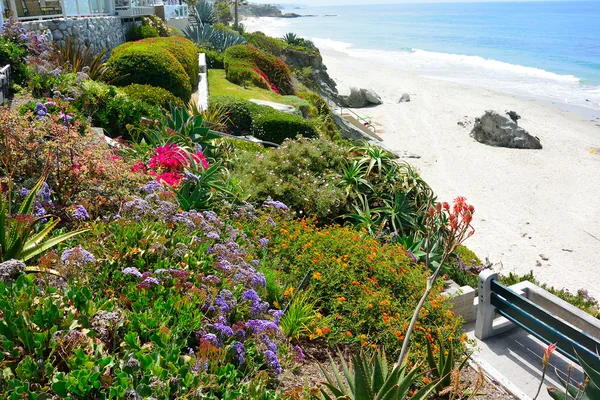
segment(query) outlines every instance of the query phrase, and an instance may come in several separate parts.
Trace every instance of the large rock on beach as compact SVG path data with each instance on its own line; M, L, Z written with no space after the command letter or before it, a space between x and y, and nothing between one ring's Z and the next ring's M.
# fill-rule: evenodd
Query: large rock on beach
M379 95L373 91L369 89L360 89L352 87L349 95L340 95L338 98L341 106L351 108L360 108L365 107L369 105L378 105L383 103Z
M543 149L539 138L532 136L524 129L518 126L514 121L495 111L486 111L482 117L476 119L471 135L477 141L491 146L512 148L525 149Z

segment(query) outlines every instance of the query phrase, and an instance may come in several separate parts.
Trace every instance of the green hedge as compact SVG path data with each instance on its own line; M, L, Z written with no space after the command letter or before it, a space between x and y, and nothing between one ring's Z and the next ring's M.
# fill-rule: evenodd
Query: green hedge
M177 58L165 49L143 41L124 43L114 49L112 54L107 63L106 81L114 81L116 85L125 86L132 84L146 84L163 88L169 91L184 101L189 101L191 97L191 89L190 78Z
M139 101L154 107L160 107L165 110L170 110L170 105L181 107L185 106L182 100L176 97L170 92L165 89L148 85L133 84L119 89L128 96L132 100Z
M145 26L141 25L139 26L135 26L128 31L126 35L126 41L136 41L141 40L147 38L151 38L158 37L159 35L158 31L154 28L150 26Z
M211 96L210 101L211 106L223 108L228 115L229 119L228 126L228 131L233 134L238 135L250 134L252 130L252 123L253 115L262 111L267 112L268 110L266 106L261 106L251 102L230 96Z
M208 67L211 69L224 69L224 54L216 51L203 48L199 48L200 53L205 53Z
M262 51L253 46L247 45L236 45L228 48L225 53L224 64L227 79L234 83L239 84L249 82L257 86L269 88L274 85L274 90L283 95L294 94L294 89L290 69L282 60L272 55Z
M293 139L300 135L307 138L311 138L318 137L318 133L310 122L296 115L288 114L274 110L270 111L265 111L253 116L252 127L252 135L260 139L280 144L287 139Z
M194 87L197 83L199 70L198 59L199 51L193 42L189 41L188 39L177 37L158 37L144 40L143 43L150 44L155 47L164 49L168 51L180 62L190 79L190 84Z

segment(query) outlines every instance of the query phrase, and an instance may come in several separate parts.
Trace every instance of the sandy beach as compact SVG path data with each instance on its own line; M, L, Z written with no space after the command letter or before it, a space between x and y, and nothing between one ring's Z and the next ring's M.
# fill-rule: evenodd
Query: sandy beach
M499 272L534 273L539 280L553 286L574 291L585 287L593 297L600 298L600 186L600 150L592 150L600 147L600 120L590 121L592 114L568 111L540 101L521 98L467 85L422 77L415 73L401 71L372 59L356 57L322 46L323 59L341 94L348 93L351 86L374 89L385 103L375 107L356 110L359 115L370 117L381 129L384 142L393 149L415 154L421 158L405 160L416 166L441 200L450 200L460 195L464 196L477 208L473 224L477 233L465 243L483 260L487 257ZM474 118L481 116L485 110L514 110L522 116L518 124L542 140L543 150L522 150L492 147L477 142L469 136ZM397 103L403 92L410 93L410 103ZM244 22L248 28L257 30L262 24ZM465 119L470 122L465 128L457 123Z

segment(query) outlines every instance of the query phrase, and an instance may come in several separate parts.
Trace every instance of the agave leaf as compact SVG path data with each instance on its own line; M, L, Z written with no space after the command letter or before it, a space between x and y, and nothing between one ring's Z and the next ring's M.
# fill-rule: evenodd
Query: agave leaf
M340 372L331 355L329 353L329 356L334 375L335 378L338 386L344 393L348 393L349 392L341 376ZM339 351L340 360L341 359L343 363L343 357ZM350 379L347 379L348 384L349 383L353 381Z
M420 400L428 398L435 389L438 383L437 381L433 381L423 387L418 391L411 396L411 400Z
M36 196L42 187L44 180L42 177L35 185L31 190L21 205L19 209L19 214L30 214L36 201ZM10 213L10 209L8 212Z
M382 385L376 398L376 400L382 400L384 395L392 389L394 385L398 385L399 380L402 373L405 368L405 365L395 365L389 375L386 379L383 385Z
M74 237L90 230L90 228L86 228L75 231L66 233L50 239L44 242L38 246L31 248L29 250L21 252L20 258L24 261L26 261L39 254L61 243Z
M377 398L375 399L380 400L395 400L399 399L400 389L398 385L396 383L389 391L385 392L381 391Z
M365 400L374 398L369 381L369 376L367 371L365 368L361 355L358 355L353 358L354 376L354 382L355 386L354 397L357 400Z
M571 400L570 397L571 397L570 395L568 399L566 396L564 390L558 390L557 388L553 387L548 387L547 390L548 394L555 400Z
M383 385L387 376L383 369L383 360L379 354L375 354L374 366L372 370L371 379L371 391L374 393L378 393L379 390Z
M355 384L352 373L351 372L343 356L340 351L338 351L341 362L343 372L349 387L351 393L354 393L355 389Z
M32 248L39 245L45 238L59 223L60 219L50 220L42 230L33 236L28 239L24 245L23 250L24 251L30 250Z
M600 389L600 372L591 367L579 354L577 354L581 367L583 368L585 373L586 373L590 380L590 386L594 385L595 388Z

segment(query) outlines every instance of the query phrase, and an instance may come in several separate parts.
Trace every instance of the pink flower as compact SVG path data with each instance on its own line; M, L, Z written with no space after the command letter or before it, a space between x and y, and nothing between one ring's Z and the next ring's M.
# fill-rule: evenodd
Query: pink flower
M155 155L150 159L149 168L153 169L160 168L172 171L178 171L183 169L188 163L187 157L184 151L174 144L169 144L155 149Z
M170 186L174 187L179 185L183 177L182 173L176 172L165 172L158 176L157 177L157 181L164 184L168 184Z
M195 157L196 162L197 162L201 163L204 169L208 169L209 168L209 164L205 156L200 151L196 153L194 159Z

